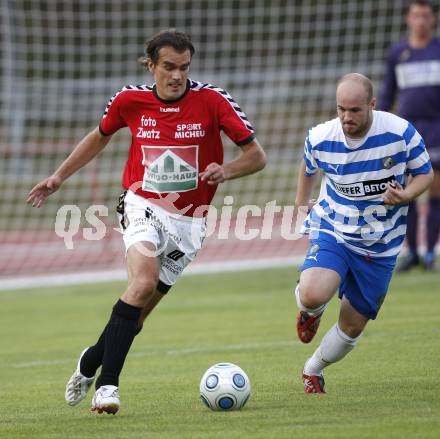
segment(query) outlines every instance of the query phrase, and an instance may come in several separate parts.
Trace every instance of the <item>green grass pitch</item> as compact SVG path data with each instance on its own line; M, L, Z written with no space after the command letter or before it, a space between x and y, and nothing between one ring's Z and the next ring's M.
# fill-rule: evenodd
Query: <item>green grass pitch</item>
M304 395L300 376L304 362L337 317L338 300L334 298L324 317L316 340L309 345L298 343L295 332L296 306L293 291L297 276L296 269L276 269L227 274L192 276L182 278L145 324L144 330L135 340L121 377L121 408L117 416L89 413L91 394L79 405L72 408L64 403L64 386L76 365L78 353L87 345L93 343L107 320L111 307L124 287L124 283L118 283L0 292L0 438L180 438L311 438L387 438L440 438L440 385L438 368L440 361L440 276L436 274L418 272L394 277L389 293L377 321L370 323L358 346L348 357L326 370L327 396ZM198 388L201 375L212 364L225 361L237 363L248 373L252 384L252 397L241 412L211 412L199 402Z

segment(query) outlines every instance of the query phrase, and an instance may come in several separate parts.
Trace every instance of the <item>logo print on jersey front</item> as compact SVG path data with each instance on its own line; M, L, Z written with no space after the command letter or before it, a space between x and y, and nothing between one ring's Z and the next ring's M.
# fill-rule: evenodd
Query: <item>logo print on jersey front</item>
M411 54L411 50L410 49L406 49L402 51L398 58L398 62L401 63L406 61L410 58Z
M328 164L328 167L333 170L336 175L338 172L339 164L336 165Z
M143 190L159 193L174 192L186 192L197 188L198 184L198 145L184 146L150 146L142 145L143 159L142 163L145 168L142 187Z
M332 185L337 192L343 195L351 198L371 196L375 196L379 195L383 193L387 190L389 184L394 188L396 184L396 178L393 174L392 176L382 179L378 180L374 180L364 181L347 184L343 184L337 183L332 181Z
M391 158L393 157L387 157L382 160L383 167L386 169L391 169L394 165L395 164L393 159Z

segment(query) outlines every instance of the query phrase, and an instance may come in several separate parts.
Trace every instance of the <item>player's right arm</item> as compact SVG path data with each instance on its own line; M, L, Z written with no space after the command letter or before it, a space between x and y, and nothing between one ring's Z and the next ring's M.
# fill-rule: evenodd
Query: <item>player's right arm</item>
M100 132L99 128L96 128L85 136L78 144L67 158L51 176L38 183L28 194L27 202L38 208L43 205L47 197L58 190L65 180L93 159L107 145L111 138L111 135L105 136Z
M315 137L312 128L305 139L303 160L301 162L298 176L297 189L295 201L295 205L299 210L307 213L309 209L314 202L311 198L313 190L317 181L318 165L314 156L314 152L310 136Z
M309 175L306 171L306 164L304 159L303 159L300 166L297 185L297 189L295 201L295 205L299 210L303 210L307 212L311 203L312 203L311 196L317 180L317 173Z

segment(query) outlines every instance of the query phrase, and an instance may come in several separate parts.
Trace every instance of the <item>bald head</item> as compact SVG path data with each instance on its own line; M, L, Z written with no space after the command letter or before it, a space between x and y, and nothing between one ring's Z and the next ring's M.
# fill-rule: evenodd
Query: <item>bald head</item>
M351 73L342 77L338 82L336 92L337 109L338 113L344 133L349 137L354 138L360 138L364 136L370 127L373 119L373 111L376 101L373 95L373 83L365 76L358 73Z
M373 97L373 84L370 79L363 75L359 73L349 73L340 78L337 84L337 94L339 89L342 85L345 90L351 90L352 94L358 94L363 92L365 95L366 102L370 102Z

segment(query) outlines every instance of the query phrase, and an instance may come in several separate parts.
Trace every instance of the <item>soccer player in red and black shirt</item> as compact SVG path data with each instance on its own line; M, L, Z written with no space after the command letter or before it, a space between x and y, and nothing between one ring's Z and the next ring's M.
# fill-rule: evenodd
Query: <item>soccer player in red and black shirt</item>
M76 368L66 387L66 400L69 405L77 405L85 396L95 379L96 370L102 366L96 381L96 392L92 401L92 411L114 413L119 409L119 376L135 335L140 331L144 320L174 283L184 268L195 256L201 246L206 226L205 215L219 183L256 172L265 166L266 157L245 114L227 92L212 85L195 82L187 77L194 48L188 36L172 29L156 34L147 44L146 57L143 62L154 77L154 86L126 86L109 101L99 126L83 138L54 174L36 185L29 194L28 201L37 207L42 206L46 198L60 188L65 180L90 161L106 146L115 132L127 126L133 134L122 183L125 190L117 207L125 245L128 274L128 287L113 308L111 316L96 344L83 350ZM222 131L241 148L239 157L223 164L223 147L220 135Z

